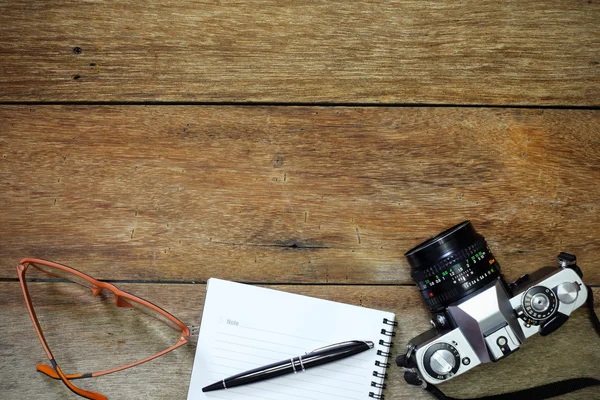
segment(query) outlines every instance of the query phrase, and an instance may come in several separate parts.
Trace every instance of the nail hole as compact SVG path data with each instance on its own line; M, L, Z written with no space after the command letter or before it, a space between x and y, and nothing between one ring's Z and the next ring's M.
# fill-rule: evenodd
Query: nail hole
M81 78L81 76L79 75L75 75L71 78L74 80L77 80Z
M81 47L76 46L75 48L74 46L72 50L74 54L81 54L83 50L82 49Z
M94 63L89 63L90 68L91 67L94 67L98 64Z

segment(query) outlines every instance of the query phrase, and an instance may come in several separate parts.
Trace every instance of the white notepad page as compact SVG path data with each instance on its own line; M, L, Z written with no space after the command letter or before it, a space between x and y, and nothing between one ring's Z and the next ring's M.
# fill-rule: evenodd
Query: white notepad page
M389 324L393 322L395 317L393 313L355 306L211 278L208 282L207 293L187 400L215 399L242 400L256 399L275 400L334 400L338 399L369 400L369 392L380 394L381 390L371 385L372 381L383 384L383 379L374 377L373 371L384 374L389 348L379 344L380 340L390 341L390 337L382 334L382 328L391 333L394 327ZM374 341L375 348L335 362L253 384L204 393L202 387L236 374L255 368L301 355L321 347L350 340ZM384 355L377 355L379 349ZM384 318L388 320L388 324L384 324Z

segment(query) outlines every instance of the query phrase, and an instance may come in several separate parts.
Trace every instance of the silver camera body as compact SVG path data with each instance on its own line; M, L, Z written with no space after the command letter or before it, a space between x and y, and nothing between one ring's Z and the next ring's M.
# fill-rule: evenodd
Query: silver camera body
M437 316L432 323L437 327L411 340L406 357L411 358L416 362L416 369L421 378L432 384L439 384L462 374L483 363L497 361L517 350L529 337L535 334L548 335L565 323L571 313L585 303L588 295L586 287L581 278L579 268L575 265L574 256L569 260L564 260L559 257L559 266L542 268L529 276L524 276L514 284L506 286L501 276L468 296L448 305L444 313Z

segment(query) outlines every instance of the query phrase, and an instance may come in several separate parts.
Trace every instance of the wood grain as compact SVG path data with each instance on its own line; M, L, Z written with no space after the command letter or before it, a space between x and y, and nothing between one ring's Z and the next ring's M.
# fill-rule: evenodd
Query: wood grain
M403 253L419 242L464 219L471 219L487 239L509 280L552 263L560 250L577 254L588 284L600 284L599 219L600 182L600 114L594 111L448 108L245 107L178 107L0 106L0 202L2 206L0 238L0 278L16 277L14 268L21 257L32 256L54 260L80 269L100 279L202 282L212 276L249 282L302 283L412 283Z
M198 1L57 1L40 3L22 0L0 2L0 101L182 101L205 102L318 102L392 104L507 104L600 106L600 2L591 0L542 0L526 1L458 0L450 3L438 2L371 1L367 2L245 0L230 2Z
M162 338L150 325L141 325L135 316L122 310L114 315L102 309L105 305L88 309L98 298L74 297L66 284L37 283L30 289L38 292L47 291L43 299L45 306L37 313L53 315L46 319L45 334L56 343L51 347L57 360L68 371L84 372L104 367L107 363L138 358L147 353L145 349L161 342ZM585 309L579 309L560 330L549 336L530 338L519 351L500 362L483 365L441 386L448 395L465 398L509 391L579 376L588 376L599 378L600 348ZM0 311L0 320L4 321L0 328L0 355L6 368L0 368L0 390L5 398L38 398L42 393L45 399L63 399L69 390L60 383L35 372L35 365L47 361L28 315L18 282L0 283L0 296L4 301ZM99 391L112 399L144 398L149 399L185 399L188 387L195 349L191 344L159 359L127 371L78 382L86 389ZM408 340L429 328L429 317L415 289L404 287L278 285L270 287L290 292L395 312L400 323L394 343L394 356L402 351ZM118 286L158 304L176 315L187 324L198 326L204 301L205 285L151 284L124 284ZM432 398L419 388L410 387L403 382L401 369L393 366L389 369L388 388L385 393L387 399L395 400L407 398L424 400ZM557 399L600 399L600 392L587 389ZM595 299L600 298L600 290L595 289ZM68 337L68 341L58 339Z
M412 284L403 253L418 242L468 218L487 239L508 280L552 263L559 250L577 254L587 284L600 285L600 136L600 4L597 0L405 2L397 0L377 0L368 2L243 0L229 1L66 1L41 2L0 0L0 322L0 398L62 399L71 394L62 384L35 372L35 365L46 360L26 310L14 268L21 256L41 257L70 265L100 279L117 280L120 287L159 304L190 325L198 326L209 276L261 284L281 290L396 312L399 322L394 355L402 351L409 339L429 328L429 316ZM110 298L78 295L68 284L32 283L39 316L59 363L69 372L83 372L137 360L167 343L172 338L149 321L110 306ZM484 365L441 386L448 395L463 398L499 393L579 376L600 377L600 347L585 310L581 309L554 335L530 338L519 351L499 363ZM123 372L81 382L84 388L101 392L112 399L185 399L196 346L191 344L150 363ZM422 390L405 385L399 368L391 366L386 399L431 399ZM590 389L563 396L560 400L600 399L600 391ZM459 107L455 105L496 106L523 105L527 108ZM436 105L453 107L382 107L378 105ZM557 106L583 109L545 109L538 106ZM597 310L600 288L594 287Z

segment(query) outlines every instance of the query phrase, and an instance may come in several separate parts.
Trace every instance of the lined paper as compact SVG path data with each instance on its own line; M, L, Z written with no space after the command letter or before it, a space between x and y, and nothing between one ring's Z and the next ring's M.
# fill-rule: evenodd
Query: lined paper
M392 313L334 302L211 278L208 283L206 299L188 395L188 400L214 399L315 400L369 400L369 392L379 393L379 389L372 387L370 382L380 379L373 377L373 370L384 374L385 368L374 365L377 360L385 365L386 357L377 354L377 350L387 351L386 347L378 345L379 341L386 338L381 333L384 318L393 321L394 317ZM350 340L369 340L375 343L375 348L342 360L265 381L229 389L203 393L202 387L236 374L255 368L301 355L321 347Z

